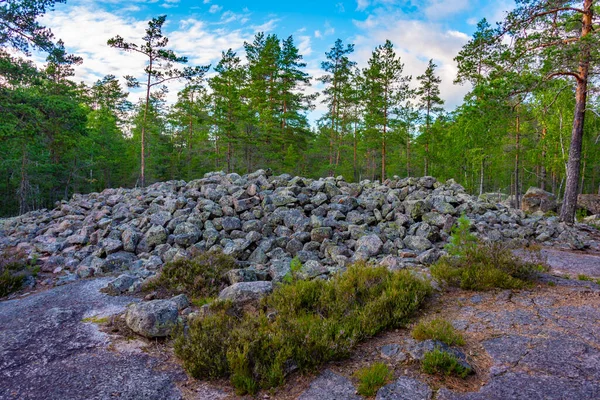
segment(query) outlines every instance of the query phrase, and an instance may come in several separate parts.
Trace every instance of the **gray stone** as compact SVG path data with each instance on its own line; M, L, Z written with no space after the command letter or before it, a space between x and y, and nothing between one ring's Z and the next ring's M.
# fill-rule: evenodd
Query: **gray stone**
M107 287L105 289L108 294L115 295L120 295L126 292L131 288L132 288L137 278L129 275L123 274L118 277L112 281L108 283Z
M390 359L394 360L398 362L404 362L407 358L406 354L402 351L402 347L399 344L393 343L385 345L380 348L380 353L383 358Z
M221 300L229 300L238 305L243 305L249 303L256 302L273 291L273 283L269 281L256 281L254 282L238 282L222 290L218 297Z
M331 238L332 234L332 228L330 227L318 227L320 228L316 228L311 231L311 241L321 243L319 242L323 242L323 240Z
M410 249L421 252L429 249L433 246L431 242L427 239L419 236L415 236L407 235L403 240L404 244Z
M154 225L146 232L145 237L146 243L149 248L153 248L158 245L166 243L168 234L165 228L159 225Z
M190 306L190 302L185 294L181 294L171 298L170 301L175 303L177 307L178 310L180 311Z
M229 232L235 230L241 230L242 226L240 219L236 217L224 217L221 222L223 229L227 232Z
M298 397L298 400L359 400L362 398L356 394L356 390L349 379L339 375L330 370L326 370L316 379L311 383L309 388Z
M430 387L425 383L409 377L403 376L391 384L389 384L379 389L376 396L376 400L429 400L433 398L433 393Z
M301 268L299 272L300 279L311 279L329 273L329 270L319 262L315 260L309 260L303 263Z
M178 307L175 302L168 300L154 300L149 302L135 303L129 306L126 313L125 318L128 327L137 333L148 338L159 337L165 337L169 335L176 324L178 319Z
M359 238L356 245L356 252L364 256L364 258L369 258L378 255L383 247L383 243L380 238L376 235L367 235Z

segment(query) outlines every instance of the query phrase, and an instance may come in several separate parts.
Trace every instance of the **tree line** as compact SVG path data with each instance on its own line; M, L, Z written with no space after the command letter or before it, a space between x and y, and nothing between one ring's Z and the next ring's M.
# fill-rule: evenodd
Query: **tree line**
M495 28L482 19L473 36L456 57L459 72L455 83L472 85L462 104L451 112L445 111L434 59L416 78L405 74L405 65L389 40L374 49L366 66L360 68L353 57L354 45L338 39L324 56L321 75L313 78L321 83L320 96L308 88L313 81L292 36L283 39L273 34L257 33L252 41L244 44L243 55L226 49L215 66L188 66L188 60L169 49L169 42L162 30L166 15L151 19L141 42L127 42L117 34L106 43L116 51L143 53L147 63L137 76L126 76L127 88L112 74L91 85L73 82L74 68L82 59L67 53L61 41L54 42L50 31L36 23L34 17L47 11L56 2L51 0L28 0L0 5L0 44L5 49L0 52L0 166L1 214L8 215L48 206L76 192L98 191L108 187L134 187L171 179L192 180L211 170L243 173L267 167L275 172L313 177L342 175L348 180L384 180L390 177L432 175L440 179L454 178L474 194L497 190L512 195L517 202L529 185L539 186L565 199L561 219L572 222L577 192L595 192L600 184L598 144L600 110L595 78L598 71L597 3L593 1L517 1L517 7ZM11 46L26 54L31 46L48 52L47 62L42 68L5 50ZM169 85L176 80L184 84L173 105L166 102ZM312 125L307 115L320 103L326 112ZM128 89L141 88L142 97L135 103L128 102ZM16 18L22 13L31 18Z

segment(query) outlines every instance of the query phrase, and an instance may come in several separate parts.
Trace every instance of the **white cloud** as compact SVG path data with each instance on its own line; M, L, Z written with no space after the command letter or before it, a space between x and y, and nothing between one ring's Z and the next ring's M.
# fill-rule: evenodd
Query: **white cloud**
M362 11L366 9L370 4L370 1L368 0L357 0L357 6L356 10L358 11Z
M83 64L76 67L74 80L91 84L108 74L116 75L124 85L123 75L142 76L146 61L145 57L138 53L128 53L107 46L107 40L117 35L122 36L127 42L140 43L147 27L147 20L138 20L101 10L98 6L89 3L85 5L58 8L44 17L42 23L51 28L57 38L63 39L69 52L83 57ZM169 39L169 47L179 55L188 56L189 65L215 65L221 57L221 51L231 48L239 52L243 47L244 41L251 41L255 30L251 28L240 29L213 29L214 25L191 18L178 23L172 22L163 26L163 32ZM183 85L173 81L167 100L171 104L176 98L176 93ZM139 92L133 92L129 99L135 102L139 96ZM45 54L35 59L40 64L44 63ZM263 28L271 27L274 21L267 21Z
M322 34L321 34L320 30L315 30L314 34L315 38L322 38Z
M277 25L278 20L280 19L274 18L262 24L258 25L252 25L251 28L253 29L254 33L263 32L269 32L274 30Z
M470 0L454 0L450 1L444 0L432 0L425 8L424 12L427 17L432 20L438 20L448 18L448 17L464 11L470 8L472 5Z
M457 66L453 59L470 37L461 31L445 29L441 23L413 20L402 14L385 12L381 14L373 14L363 21L355 21L355 25L363 32L351 39L355 46L354 58L361 67L365 67L375 47L384 43L387 38L394 44L395 51L401 58L405 65L404 74L413 76L413 86L416 86L416 76L420 75L425 71L429 59L433 59L438 66L436 73L442 80L440 87L442 97L446 102L446 108L450 110L461 103L469 87L453 85L457 72Z
M214 13L212 14L219 12L222 8L222 6L216 5L212 5L209 9L209 13Z
M311 37L306 35L303 35L299 37L300 40L297 46L298 48L299 53L304 56L304 57L309 56L312 54L311 41Z

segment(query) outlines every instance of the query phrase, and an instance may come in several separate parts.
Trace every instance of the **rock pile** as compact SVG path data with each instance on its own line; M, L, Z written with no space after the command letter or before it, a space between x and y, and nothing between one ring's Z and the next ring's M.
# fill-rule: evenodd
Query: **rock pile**
M14 246L39 260L42 270L60 275L58 284L95 275L126 274L112 290L120 293L139 286L140 281L154 274L165 263L175 259L189 257L198 251L219 249L237 259L240 268L229 273L231 283L254 281L280 280L289 272L291 259L296 256L302 263L301 275L307 278L323 276L343 268L355 260L370 259L394 269L435 262L442 252L456 218L465 213L471 220L477 235L490 241L509 240L525 243L530 241L566 243L575 248L582 248L591 244L588 235L577 228L558 223L557 219L529 215L495 202L493 196L479 200L467 194L463 187L451 180L442 183L431 177L391 179L382 183L367 181L348 183L340 177L315 180L287 175L272 176L269 171L259 170L248 175L209 173L199 180L156 183L144 189L107 189L100 193L73 196L72 200L60 202L55 209L35 211L0 223L0 248Z

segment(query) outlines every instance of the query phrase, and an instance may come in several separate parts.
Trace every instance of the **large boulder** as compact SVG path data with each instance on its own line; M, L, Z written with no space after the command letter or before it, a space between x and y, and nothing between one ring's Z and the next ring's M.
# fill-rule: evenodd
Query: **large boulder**
M160 337L165 337L169 335L176 324L178 319L178 303L168 300L154 300L149 302L135 303L129 306L126 313L125 318L127 326L135 332L141 335L149 338Z
M383 243L381 239L375 233L370 235L363 236L358 239L356 247L356 258L366 259L378 255L383 247Z
M537 211L541 211L545 213L551 211L556 211L557 207L556 197L551 193L545 191L539 188L534 187L530 187L527 191L523 196L521 203L521 209L525 212L532 213Z
M600 195L592 194L580 194L577 200L577 204L578 208L586 210L590 214L595 215L600 214Z
M221 291L218 298L221 300L227 300L231 301L236 305L244 305L250 303L256 302L273 291L273 283L269 281L256 281L254 282L238 282L226 288Z

